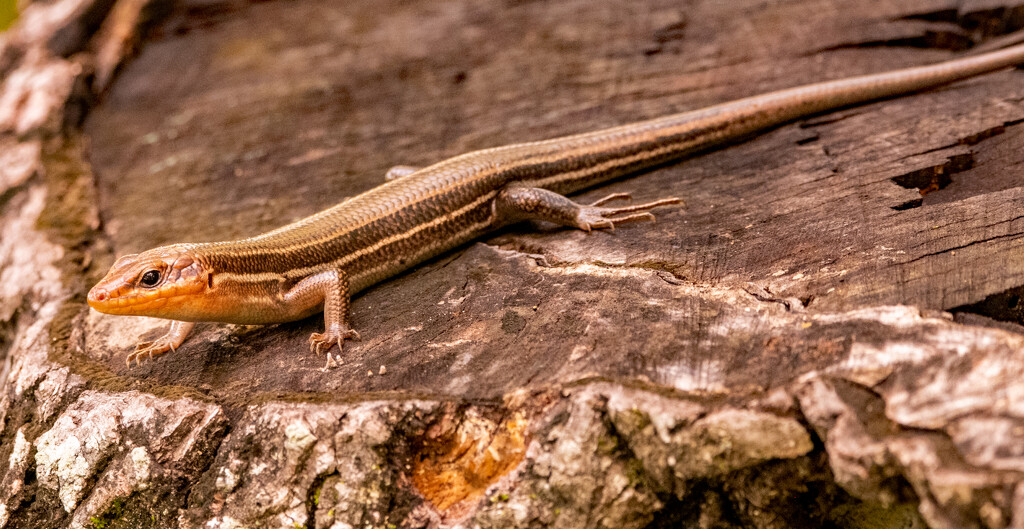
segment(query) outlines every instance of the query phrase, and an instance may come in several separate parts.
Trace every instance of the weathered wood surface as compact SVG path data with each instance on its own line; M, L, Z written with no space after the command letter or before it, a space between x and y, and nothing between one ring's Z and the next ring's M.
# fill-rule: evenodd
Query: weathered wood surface
M0 527L357 527L368 526L749 527L1024 527L1024 381L1024 238L1024 72L1002 71L935 91L812 117L718 151L592 190L583 199L628 191L639 201L670 195L686 198L687 208L660 211L658 222L590 234L538 226L516 226L378 286L355 300L353 323L364 341L346 344L343 365L329 370L305 345L320 319L262 328L207 324L178 352L130 370L122 359L139 335L159 333L163 322L89 314L83 292L116 256L171 242L214 240L255 234L309 214L378 184L392 164L423 165L469 150L596 129L805 83L938 61L1024 25L1024 4L997 0L722 2L646 0L524 2L442 1L151 2L63 0L29 7L3 44L0 161L0 352L5 360L0 405ZM145 26L159 14L139 54L111 81Z

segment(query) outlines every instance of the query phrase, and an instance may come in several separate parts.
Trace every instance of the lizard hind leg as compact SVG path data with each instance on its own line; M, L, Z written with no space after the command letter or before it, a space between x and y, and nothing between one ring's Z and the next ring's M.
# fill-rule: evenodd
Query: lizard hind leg
M655 221L655 216L649 211L658 207L684 203L680 198L668 198L642 204L620 207L607 207L603 205L616 200L628 200L632 197L626 193L611 194L589 205L581 205L564 196L545 189L521 187L508 187L500 192L496 200L495 209L507 222L532 219L547 221L589 232L594 229L605 229L614 230L615 224L645 220Z

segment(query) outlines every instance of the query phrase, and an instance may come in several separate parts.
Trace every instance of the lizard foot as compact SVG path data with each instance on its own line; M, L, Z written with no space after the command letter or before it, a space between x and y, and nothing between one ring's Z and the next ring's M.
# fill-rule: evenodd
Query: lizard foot
M577 227L588 232L594 229L607 229L614 231L616 223L623 223L644 220L654 221L655 217L649 210L663 206L684 203L680 198L667 198L648 203L616 208L605 207L601 205L614 200L631 199L630 195L626 193L616 193L603 198L587 206L581 206L576 218Z
M162 355L168 351L176 351L176 344L172 340L168 334L150 342L142 342L138 344L133 352L126 356L126 365L130 368L134 360L136 366L141 365L141 361L145 358L151 360L156 356Z
M310 351L320 354L331 349L335 343L338 345L339 353L343 350L343 342L347 339L358 341L361 339L359 334L354 330L350 329L345 326L338 325L325 329L325 333L313 333L310 337L309 341L310 345Z
M155 357L170 351L175 351L184 341L195 325L195 322L176 321L172 321L171 326L165 334L154 340L140 343L137 345L133 353L127 355L126 364L130 369L132 361L135 361L136 365L140 365L143 358L147 358L151 360Z

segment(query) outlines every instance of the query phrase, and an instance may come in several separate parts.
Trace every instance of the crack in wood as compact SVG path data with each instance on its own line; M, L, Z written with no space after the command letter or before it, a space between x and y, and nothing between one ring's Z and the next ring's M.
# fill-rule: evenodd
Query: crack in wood
M973 146L993 137L1003 134L1009 128L1024 123L1024 119L1006 121L1002 124L959 139L955 142L926 150L916 154L915 156L925 155L953 148L959 146Z
M922 260L926 258L935 256L960 250L980 244L1011 238L1019 238L1024 236L1024 232L1013 232L976 240L963 244L933 252L925 253L902 264L907 264ZM1009 221L1018 220L1023 217L1015 217L1014 219Z
M328 478L341 476L336 468L331 470L317 474L307 490L307 496L305 502L307 517L305 527L312 528L318 527L316 521L317 508L319 507L321 497L325 483Z
M777 296L772 293L765 287L754 283L749 283L743 287L743 290L760 302L781 304L789 312L806 312L807 305L813 300L814 296L809 296L805 299L794 297L785 298Z
M932 22L940 22L957 23L959 18L957 8L949 8L906 15L898 18L895 20L918 20Z
M915 35L842 43L819 49L816 53L840 50L879 47L903 47L962 51L972 48L988 37L1006 35L1024 28L1024 4L1009 5L960 13L958 9L950 8L909 14L894 19L895 22L904 21L920 21L932 23L938 26L953 26L948 29L929 29Z
M972 151L966 153L956 154L948 157L945 163L916 170L891 178L894 183L908 189L918 189L922 197L930 193L942 190L952 183L952 175L972 169L975 165L976 159L976 154ZM989 139L1003 134L1010 128L1024 123L1024 119L1009 120L1001 124L961 138L954 142L920 152L912 156L920 156L951 149L962 146L975 146ZM923 205L923 197L904 202L891 208L900 211L916 208Z
M1018 3L1004 6L967 12L960 16L956 23L967 30L978 32L984 36L996 36L1011 33L1024 27L1024 4Z
M928 194L946 188L952 181L951 175L965 171L974 167L975 159L973 152L948 156L945 163L916 170L891 178L894 183L907 189L917 188L922 197ZM900 211L920 207L923 203L923 198L907 201L891 208Z
M804 120L798 123L798 127L802 129L807 129L832 124L863 114L864 110L847 110L849 111L836 112Z
M911 36L843 43L830 46L819 49L815 53L827 52L848 49L855 49L881 47L905 47L927 49L939 49L957 51L963 51L969 49L974 43L970 37L961 33L950 31L942 31L928 30L921 34Z
M969 313L984 316L999 321L1005 322L1024 323L1024 285L1020 285L987 296L982 300L975 303L962 305L949 310L953 313Z
M644 55L654 55L660 53L665 50L665 45L671 42L684 40L688 23L688 19L684 16L678 21L664 26L656 30L653 35L653 44L643 50Z

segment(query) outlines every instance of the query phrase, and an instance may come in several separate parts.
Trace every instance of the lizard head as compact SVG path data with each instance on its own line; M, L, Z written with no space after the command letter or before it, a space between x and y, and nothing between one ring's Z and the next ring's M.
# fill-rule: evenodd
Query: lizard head
M210 287L210 273L191 252L187 244L155 248L138 254L125 255L117 259L105 277L91 289L88 295L88 304L97 311L109 314L150 316L174 319L190 320L189 314L194 311L194 296L204 292Z

